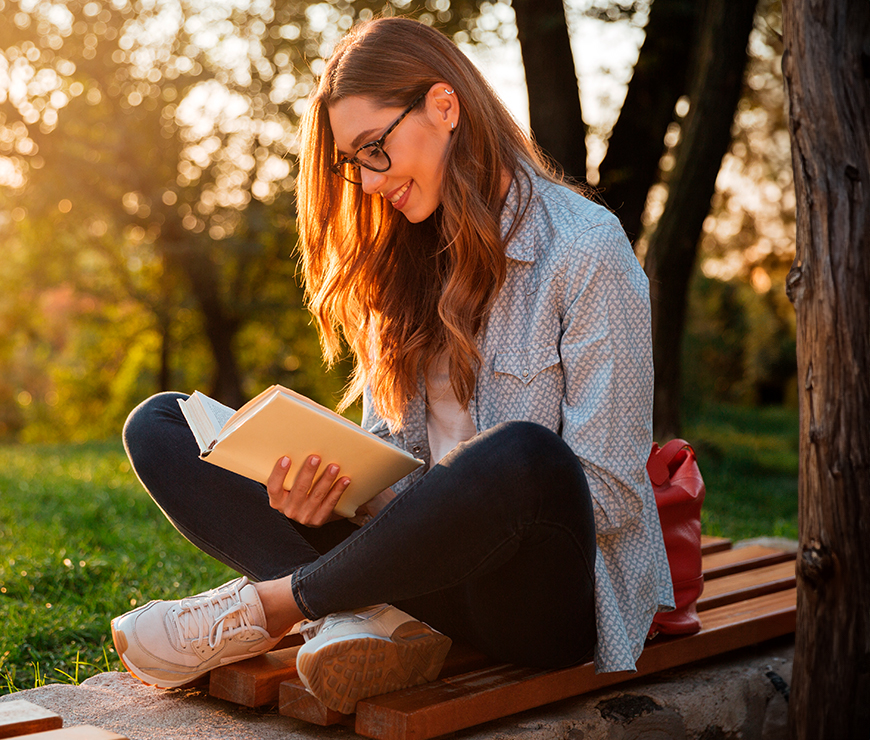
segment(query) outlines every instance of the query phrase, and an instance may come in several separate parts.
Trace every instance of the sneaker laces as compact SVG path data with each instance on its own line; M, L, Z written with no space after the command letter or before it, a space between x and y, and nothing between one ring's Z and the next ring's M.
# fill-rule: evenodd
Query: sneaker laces
M304 638L306 642L314 638L319 632L323 624L327 617L323 617L316 620L304 620L297 624L293 631L297 632Z
M207 641L209 648L215 648L222 640L224 636L228 638L242 631L254 630L263 631L261 627L252 623L247 603L242 600L240 591L248 583L247 578L241 578L209 592L182 600L179 605L171 614L171 621L176 631L176 636L180 644L200 644Z
M298 624L295 630L308 642L318 635L325 627L338 623L356 621L362 623L370 616L383 609L387 605L381 604L350 611L338 612L330 614L315 620L304 620Z

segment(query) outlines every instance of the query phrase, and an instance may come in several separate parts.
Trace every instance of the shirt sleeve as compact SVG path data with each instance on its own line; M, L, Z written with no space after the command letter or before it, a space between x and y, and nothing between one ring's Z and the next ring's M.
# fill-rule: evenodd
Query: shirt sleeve
M590 229L578 237L574 256L565 269L560 350L567 388L562 403L562 435L582 461L590 487L598 533L605 536L634 522L642 515L645 490L649 487L645 466L651 448L653 383L650 307L648 281L620 225L607 223Z

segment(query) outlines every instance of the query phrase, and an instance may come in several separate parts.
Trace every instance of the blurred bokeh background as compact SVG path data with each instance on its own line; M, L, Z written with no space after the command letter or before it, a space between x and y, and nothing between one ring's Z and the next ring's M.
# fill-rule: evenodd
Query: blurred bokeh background
M704 532L739 539L766 535L797 536L797 428L794 312L783 287L794 255L794 199L781 63L780 0L246 0L0 0L0 625L0 694L55 681L75 683L96 672L120 668L109 638L109 619L146 600L205 590L233 575L178 536L138 483L120 445L120 431L130 408L160 389L201 390L235 406L273 383L283 383L331 407L346 379L347 361L327 372L301 295L294 223L295 131L315 80L335 42L356 20L378 14L411 16L444 30L478 64L519 121L572 178L588 184L621 219L650 278L654 315L657 440L681 434L696 448L708 491L702 516Z
M683 415L709 403L794 406L794 313L784 293L784 278L794 256L794 202L781 64L779 0L749 2L748 24L732 33L739 66L733 102L720 90L710 63L711 0L559 0L478 2L471 0L330 0L0 0L0 440L26 442L80 441L116 437L129 409L158 389L202 390L235 405L276 381L332 406L348 368L323 371L317 339L304 308L294 249L295 129L316 76L337 38L360 17L405 14L443 29L476 61L519 120L572 176L598 187L601 199L622 217L643 261L651 247L682 155L715 161L713 182L692 209L702 217L680 217L694 250L683 298L687 306L685 326L673 326L681 341L677 402ZM703 132L724 127L728 139L710 154L688 138L693 113L706 117ZM725 110L709 111L696 96L699 77L722 103Z

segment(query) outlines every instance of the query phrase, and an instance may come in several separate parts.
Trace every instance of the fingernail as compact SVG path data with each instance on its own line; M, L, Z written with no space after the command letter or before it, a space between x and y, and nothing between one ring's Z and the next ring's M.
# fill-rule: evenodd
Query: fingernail
M349 478L344 478L343 480L342 478L341 484L343 487L347 487L350 483L351 482Z
M280 466L285 469L289 467L290 463L290 461L289 457L285 456L281 459L280 464Z
M335 464L333 464L329 466L329 473L333 475L337 474L339 470L339 466Z
M319 465L321 461L319 457L317 456L312 456L309 461L311 465L315 467L319 466Z

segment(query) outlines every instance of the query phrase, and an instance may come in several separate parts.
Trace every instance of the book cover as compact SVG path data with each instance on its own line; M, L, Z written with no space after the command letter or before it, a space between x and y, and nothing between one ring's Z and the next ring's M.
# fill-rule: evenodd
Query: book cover
M351 481L335 508L337 514L347 517L354 516L357 508L423 464L417 458L371 433L336 413L287 388L273 385L236 412L198 392L179 403L200 448L201 458L213 464L265 484L277 461L285 455L292 461L284 486L289 488L301 466L310 455L317 454L321 459L321 473L330 462L340 465L339 477L347 476Z

